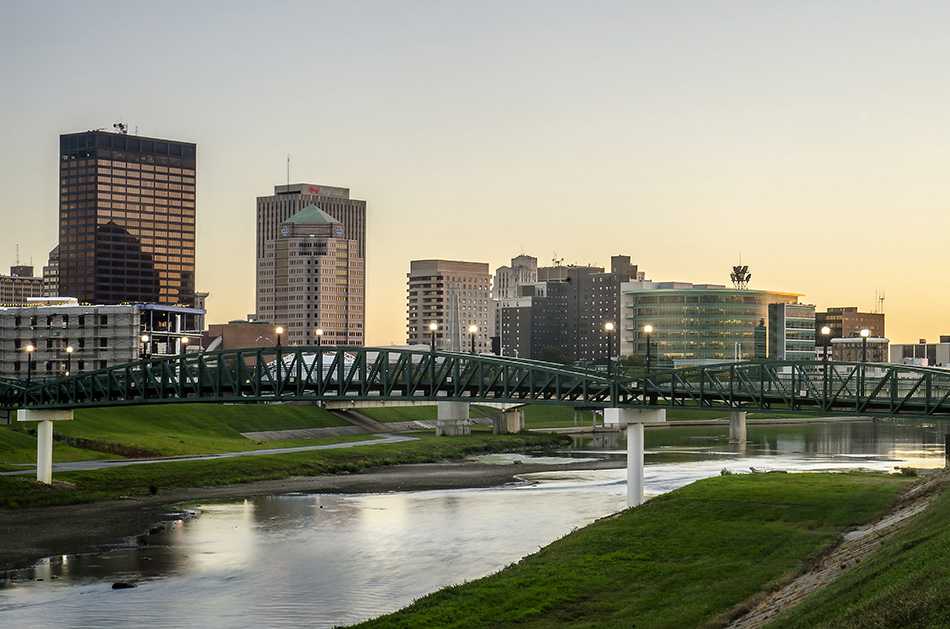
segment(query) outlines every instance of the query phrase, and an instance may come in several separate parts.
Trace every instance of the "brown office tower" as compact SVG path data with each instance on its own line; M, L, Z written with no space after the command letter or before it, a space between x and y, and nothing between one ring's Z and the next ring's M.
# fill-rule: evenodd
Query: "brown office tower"
M126 134L124 125L116 125L119 132L92 131L62 135L60 139L60 207L59 294L93 304L116 304L133 302L193 306L195 302L195 207L196 144Z
M287 329L287 344L312 345L317 341L316 330L322 330L322 343L330 345L364 345L365 281L366 201L350 199L348 189L310 184L276 185L274 196L257 198L257 244L256 313L258 318Z

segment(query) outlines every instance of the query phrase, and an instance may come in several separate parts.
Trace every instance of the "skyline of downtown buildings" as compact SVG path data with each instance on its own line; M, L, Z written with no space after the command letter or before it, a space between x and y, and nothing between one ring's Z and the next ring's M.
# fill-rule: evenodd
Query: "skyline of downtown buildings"
M59 275L64 294L95 303L139 302L184 305L195 304L196 144L99 130L61 135ZM311 184L276 185L272 196L257 197L256 316L288 326L288 343L305 344L312 341L313 330L322 327L327 344L365 344L366 272L366 202L349 198L349 189ZM329 268L323 268L321 277L304 278L305 292L292 295L295 271L288 266L261 273L264 267L275 264L273 255L280 247L267 248L268 241L280 242L285 222L314 202L340 225L323 235L353 243L342 259L358 259L328 286ZM573 341L561 345L582 362L596 359L598 345L608 343L619 352L625 339L601 340L594 317L587 317L585 333L575 329ZM493 317L480 323L479 349L492 345L483 337L496 333L501 321ZM336 261L332 273L339 274L341 262ZM584 269L578 265L567 265L564 269Z

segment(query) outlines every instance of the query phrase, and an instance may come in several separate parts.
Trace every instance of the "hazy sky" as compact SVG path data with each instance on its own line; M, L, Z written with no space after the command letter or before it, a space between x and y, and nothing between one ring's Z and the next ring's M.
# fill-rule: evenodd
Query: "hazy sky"
M875 309L875 293L885 291L888 336L896 343L949 334L948 252L941 243L950 221L950 2L621 1L215 2L0 2L0 271L13 264L18 243L21 261L41 268L57 239L58 135L127 122L137 133L198 144L197 289L209 291L209 323L243 318L254 309L255 202L287 179L287 155L291 160L290 180L351 188L351 196L368 201L368 344L405 343L406 276L411 259L440 258L488 262L492 270L524 251L546 265L556 256L566 263L608 265L610 255L629 254L650 279L726 284L739 256L750 268L753 288L803 293L805 303Z

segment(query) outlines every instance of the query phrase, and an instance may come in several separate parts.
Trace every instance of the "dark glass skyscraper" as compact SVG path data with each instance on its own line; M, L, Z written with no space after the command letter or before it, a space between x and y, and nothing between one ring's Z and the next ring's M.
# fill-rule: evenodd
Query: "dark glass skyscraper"
M193 306L195 301L195 207L196 144L101 131L88 131L60 136L60 247L59 294L95 304L112 304L135 302Z

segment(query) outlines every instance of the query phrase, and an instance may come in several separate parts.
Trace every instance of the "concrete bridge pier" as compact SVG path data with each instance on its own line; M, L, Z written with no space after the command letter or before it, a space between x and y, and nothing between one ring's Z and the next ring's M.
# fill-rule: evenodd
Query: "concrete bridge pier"
M52 422L56 420L73 420L73 410L18 409L17 414L17 421L37 421L37 481L47 484L52 484Z
M740 444L745 443L747 437L746 422L746 411L730 411L729 438L730 444Z
M436 427L436 436L469 436L471 433L470 410L470 404L466 402L440 401L437 403L438 413Z
M618 426L626 425L627 437L627 507L642 505L644 494L643 480L644 476L644 424L666 423L666 413L665 409L608 408L604 410L604 426Z
M510 434L519 433L524 431L524 412L520 410L505 410L497 412L492 415L493 429L493 434Z

